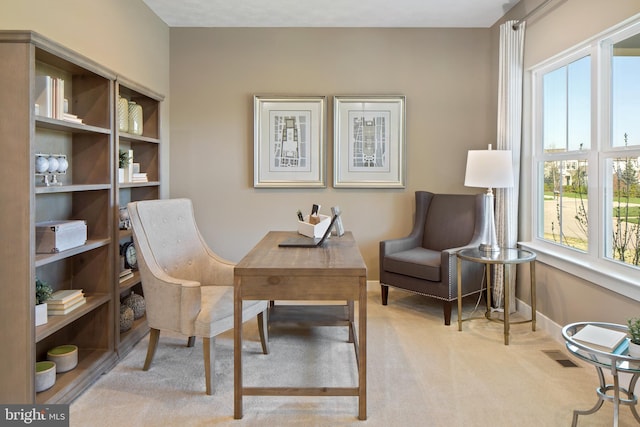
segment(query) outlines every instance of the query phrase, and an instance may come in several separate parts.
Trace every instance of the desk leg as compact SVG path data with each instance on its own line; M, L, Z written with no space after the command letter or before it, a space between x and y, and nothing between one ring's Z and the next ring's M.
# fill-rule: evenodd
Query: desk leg
M458 331L462 331L462 259L457 256L457 301L458 311L457 315L458 317Z
M531 296L532 318L532 331L536 330L536 290L535 267L535 260L529 263L530 267L530 274L531 282L530 286L531 292Z
M349 327L348 337L348 341L349 343L353 343L355 342L354 337L354 302L353 300L349 300L348 302L347 300L348 319Z
M366 391L367 387L366 378L366 353L367 339L366 335L367 329L367 290L366 275L360 278L359 289L359 313L358 317L359 321L359 354L360 356L358 361L359 367L359 414L358 418L361 420L367 420L367 412L366 399L367 395Z
M503 265L504 277L503 284L504 306L504 341L505 345L509 345L509 338L510 326L509 321L510 309L509 305L510 299L510 265Z
M234 419L241 419L243 416L243 410L242 395L243 391L242 366L242 307L241 284L241 280L239 277L235 277L234 282Z

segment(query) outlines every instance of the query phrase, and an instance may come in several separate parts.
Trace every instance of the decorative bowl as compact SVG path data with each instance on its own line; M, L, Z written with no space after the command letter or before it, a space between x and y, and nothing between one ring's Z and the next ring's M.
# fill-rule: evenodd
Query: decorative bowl
M75 368L78 362L78 347L74 345L62 345L51 349L47 353L47 359L56 363L58 373L61 373L69 371Z
M56 378L56 363L52 361L41 361L35 363L35 391L40 392L46 390L50 388L55 384Z

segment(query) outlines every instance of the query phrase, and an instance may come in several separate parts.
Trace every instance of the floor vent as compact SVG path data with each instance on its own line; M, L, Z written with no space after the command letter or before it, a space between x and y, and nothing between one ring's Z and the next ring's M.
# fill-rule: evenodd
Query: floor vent
M577 367L579 366L572 361L566 358L566 354L560 351L556 350L542 350L546 355L557 362L563 367Z

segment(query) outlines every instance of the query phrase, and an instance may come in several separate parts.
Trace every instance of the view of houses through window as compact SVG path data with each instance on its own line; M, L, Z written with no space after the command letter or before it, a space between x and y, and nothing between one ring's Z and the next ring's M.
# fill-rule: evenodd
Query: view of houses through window
M533 70L534 82L534 168L537 177L533 190L536 194L538 218L533 234L543 241L572 249L579 256L600 258L636 268L640 263L640 22L636 22L621 31L596 40L553 62Z

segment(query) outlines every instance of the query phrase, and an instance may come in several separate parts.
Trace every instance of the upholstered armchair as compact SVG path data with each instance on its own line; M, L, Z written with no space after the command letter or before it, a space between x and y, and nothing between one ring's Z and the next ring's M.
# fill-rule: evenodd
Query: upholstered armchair
M380 241L379 261L382 304L387 306L389 286L442 300L445 325L449 325L451 320L452 302L457 299L457 267L456 252L463 248L479 246L486 220L483 207L483 195L436 194L419 190L415 194L416 203L414 223L411 233L404 238ZM465 296L480 292L483 288L483 265L479 263L467 263L462 263L463 272L462 295Z
M154 357L161 331L170 331L184 334L188 338L188 346L193 346L195 337L203 338L204 365L207 395L213 394L212 377L215 336L234 327L233 283L234 279L234 264L219 257L210 250L200 234L195 221L191 201L187 199L171 199L133 202L128 204L142 285L146 304L146 316L151 331L144 370L148 370ZM268 337L266 319L267 301L245 301L243 307L243 321L257 316L263 354L268 354Z

